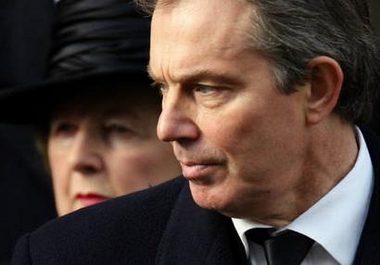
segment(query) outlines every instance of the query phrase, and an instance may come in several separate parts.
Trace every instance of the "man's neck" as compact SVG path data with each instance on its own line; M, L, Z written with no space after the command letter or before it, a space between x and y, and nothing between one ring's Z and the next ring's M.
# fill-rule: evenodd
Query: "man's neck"
M283 227L287 225L312 206L339 183L345 177L355 164L359 149L354 128L348 124L344 124L340 121L333 125L338 128L330 129L324 128L324 125L320 125L320 128L313 128L310 134L309 143L305 152L305 159L298 165L302 166L288 174L298 174L293 186L282 194L276 195L269 195L268 204L262 207L268 211L262 213L262 218L252 218L251 220L257 222L267 224L276 227Z

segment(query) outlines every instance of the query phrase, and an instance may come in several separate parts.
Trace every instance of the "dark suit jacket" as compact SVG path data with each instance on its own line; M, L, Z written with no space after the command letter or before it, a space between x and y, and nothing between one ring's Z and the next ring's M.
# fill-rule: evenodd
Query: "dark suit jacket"
M191 196L188 183L184 178L180 177L148 191L144 191L120 198L89 208L81 210L49 223L33 233L22 238L19 242L14 254L13 264L154 264L170 265L175 264L185 265L214 264L223 265L246 264L246 259L242 244L239 239L231 220L215 212L202 209L195 204ZM369 213L356 257L356 264L380 264L380 193L378 179L380 175L380 147L377 137L366 133L366 138L375 169L376 182Z

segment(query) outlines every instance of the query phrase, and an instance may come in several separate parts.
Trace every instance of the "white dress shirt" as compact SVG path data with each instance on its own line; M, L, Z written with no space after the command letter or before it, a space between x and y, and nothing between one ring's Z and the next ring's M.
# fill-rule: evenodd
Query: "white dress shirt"
M287 226L280 229L279 231L286 229L293 230L312 238L315 242L302 263L302 265L334 265L338 264L345 265L349 265L353 263L356 251L367 214L372 193L374 176L372 164L367 147L362 134L357 127L357 137L359 145L359 153L355 164L351 171L329 192L310 208ZM244 245L247 254L250 258L253 265L267 265L263 249L260 245L253 243L248 243L244 233L251 228L269 227L265 225L248 221L243 219L238 219L232 218L235 227Z

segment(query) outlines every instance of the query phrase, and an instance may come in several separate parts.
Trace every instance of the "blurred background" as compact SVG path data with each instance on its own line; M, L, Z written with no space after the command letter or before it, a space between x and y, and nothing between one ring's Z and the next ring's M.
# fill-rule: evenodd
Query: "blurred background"
M49 176L43 168L41 159L35 148L32 132L30 126L4 124L0 123L0 247L0 265L8 264L15 242L22 234L35 229L50 219L56 216ZM45 70L45 61L50 45L50 38L54 15L54 5L52 0L1 0L0 6L0 90L12 86L20 86L39 81L43 79ZM19 106L19 112L29 111Z
M373 24L374 25L375 29L380 36L380 0L369 0L370 8L370 12Z
M375 31L379 37L380 39L380 0L369 0L370 15ZM377 100L374 108L372 122L371 120L370 126L379 136L380 134L380 98L377 99ZM378 44L380 48L380 41L378 41ZM380 87L380 83L379 81L379 85Z

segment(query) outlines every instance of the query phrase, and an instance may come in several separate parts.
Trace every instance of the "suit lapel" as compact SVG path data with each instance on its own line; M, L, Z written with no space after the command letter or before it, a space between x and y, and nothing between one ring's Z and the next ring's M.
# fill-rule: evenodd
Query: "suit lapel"
M374 170L375 179L374 182L374 188L368 213L359 244L354 263L355 265L359 265L380 264L380 182L379 184L380 176L380 144L379 140L376 135L369 131L362 129L363 134L365 138L367 144Z
M218 213L202 209L196 205L192 198L188 184L187 182L173 210L159 247L156 263L162 265L179 264L183 265L190 264L216 264L223 265L244 264L246 259L243 247L230 219Z

